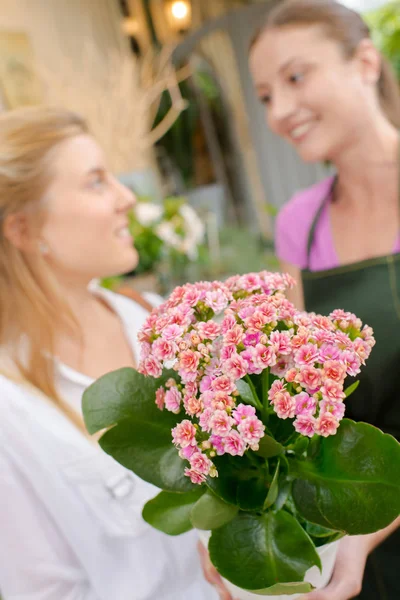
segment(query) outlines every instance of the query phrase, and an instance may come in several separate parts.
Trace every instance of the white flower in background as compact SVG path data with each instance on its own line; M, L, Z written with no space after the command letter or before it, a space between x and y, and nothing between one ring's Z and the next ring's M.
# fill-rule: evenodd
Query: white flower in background
M162 216L163 212L163 207L157 204L146 202L137 202L134 208L134 212L137 220L141 225L145 227L150 226L154 224L159 221Z
M182 205L179 210L181 216L183 217L185 233L185 238L181 240L182 244L182 252L186 254L190 260L196 260L198 256L198 246L203 241L205 233L205 226L193 208L187 205Z
M182 240L176 232L172 222L170 221L164 221L156 227L155 231L159 238L163 241L169 246L178 249L180 245Z

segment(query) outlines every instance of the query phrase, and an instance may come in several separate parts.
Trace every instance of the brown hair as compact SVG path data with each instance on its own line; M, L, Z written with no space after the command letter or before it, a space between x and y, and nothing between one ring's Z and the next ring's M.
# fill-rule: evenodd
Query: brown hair
M252 41L250 48L254 46L266 31L275 28L291 26L321 25L330 38L337 41L343 49L345 56L349 59L353 57L361 41L371 37L369 28L358 13L333 0L285 0L272 8L268 13L265 23L258 31ZM399 85L394 72L387 59L382 56L382 63L380 77L378 83L378 90L380 102L383 110L393 125L400 129L400 92Z
M45 212L41 202L51 180L51 154L60 143L75 136L88 133L88 127L80 116L65 110L46 107L29 107L3 113L0 118L0 346L13 361L24 380L38 389L55 402L79 427L83 428L83 424L57 394L53 361L55 332L60 326L77 327L69 307L63 299L41 253L30 256L18 249L5 235L4 222L10 214L28 212L37 227L43 222Z

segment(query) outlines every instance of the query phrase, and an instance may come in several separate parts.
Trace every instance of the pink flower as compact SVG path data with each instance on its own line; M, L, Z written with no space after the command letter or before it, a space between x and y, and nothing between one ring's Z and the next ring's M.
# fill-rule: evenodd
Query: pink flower
M232 393L235 389L235 386L231 378L230 379L227 375L223 375L219 377L218 377L213 380L211 384L211 388L215 391L220 391L224 392L228 394Z
M320 402L320 415L328 412L332 414L336 419L340 421L344 417L345 411L345 404L342 402L330 402L324 400Z
M292 349L291 346L291 341L289 332L283 332L273 331L270 336L270 343L277 354L285 355L290 354Z
M328 379L326 379L323 386L321 388L321 392L324 400L333 401L333 402L340 401L346 397L341 384L335 381Z
M187 447L179 449L179 454L180 458L184 459L189 460L190 458L194 453L199 451L198 447L196 446L185 446Z
M286 384L285 384L280 380L275 380L272 384L268 392L268 397L271 402L273 402L276 395L285 391L286 391Z
M201 412L203 407L202 404L201 400L197 398L194 396L185 396L184 401L185 412L191 416L197 415Z
M255 366L262 369L276 365L276 354L271 346L264 346L263 344L259 344L254 348L253 361Z
M233 418L228 415L225 411L221 410L216 410L209 420L209 425L215 435L226 436L231 430L234 423Z
M188 420L184 420L176 426L172 431L173 441L175 445L184 448L188 446L192 446L196 445L196 430L193 424Z
M160 362L150 355L149 357L144 360L142 364L142 368L141 372L146 375L157 379L161 376L162 372L162 367Z
M298 369L294 368L290 368L286 373L284 377L288 383L291 383L295 381L297 376L299 372Z
M360 372L360 368L361 362L358 356L353 352L349 350L346 350L340 353L340 360L345 364L347 373L351 376L357 376Z
M203 474L198 472L193 469L186 468L184 474L190 478L193 484L201 484L205 482L207 477Z
M232 396L222 391L217 391L211 401L211 405L214 410L221 410L226 411L227 408L231 408L234 406L235 402Z
M156 398L155 402L159 410L163 410L164 406L165 396L166 393L164 388L162 387L161 387L157 389L156 394L155 393Z
M226 345L231 344L235 346L236 346L242 341L243 335L243 327L240 325L235 325L234 327L225 333L224 337L224 341Z
M310 333L308 329L304 326L300 326L298 330L296 335L292 338L291 343L292 349L299 349L307 344Z
M234 344L230 344L224 346L221 351L221 361L225 361L232 357L233 354L236 354L236 347Z
M312 363L317 362L319 355L319 350L316 345L311 343L307 343L299 348L295 354L295 362L299 365L307 365Z
M317 401L315 398L311 397L305 392L301 392L294 397L296 405L295 406L295 412L297 416L302 415L314 415L317 405Z
M210 468L212 464L209 458L204 454L200 452L195 452L190 458L190 464L192 469L197 472L206 475L208 475Z
M346 368L343 363L337 360L329 360L324 363L322 373L323 378L325 379L327 378L341 384L343 384L346 374Z
M204 376L200 382L200 392L202 393L211 389L212 380L211 376L207 375L205 376Z
M196 306L202 295L202 291L198 289L197 289L193 286L185 291L185 292L182 299L184 303L190 305L188 306L194 307Z
M245 321L246 328L260 330L262 330L267 323L268 321L268 317L260 311L256 311L252 316L248 317Z
M240 355L246 363L247 374L251 374L260 373L262 372L262 368L257 367L254 365L253 358L254 355L253 348L249 347L248 349L240 353Z
M161 335L164 340L169 341L174 341L178 340L181 336L184 330L185 329L181 326L174 323L165 327L162 331Z
M236 324L236 320L233 314L226 314L222 322L221 326L221 330L223 334L224 334L234 327Z
M302 367L295 380L300 383L310 391L317 390L321 384L321 371L313 366L307 365Z
M204 301L207 306L208 306L217 314L221 313L227 306L228 302L228 297L220 290L213 290L215 291L210 291L206 293Z
M210 420L213 415L214 412L212 408L206 408L200 416L199 421L200 426L203 432L209 432L211 428L210 424Z
M148 342L143 342L141 343L140 352L140 356L141 360L143 360L149 356L151 352L151 344Z
M315 431L316 419L311 415L304 414L306 415L298 415L293 424L296 431L302 435L309 437L313 437Z
M269 303L265 303L260 306L260 311L266 320L267 323L271 323L277 320L278 317L276 308L272 303L268 302Z
M317 315L312 318L312 323L314 326L327 331L333 331L335 328L332 322L329 318L329 317L318 315Z
M244 377L247 373L247 364L243 357L236 353L231 356L225 363L223 366L224 372L228 377L235 381Z
M216 452L219 456L223 455L225 452L225 438L215 435L211 435L209 439L212 445Z
M233 430L224 438L224 448L225 452L233 456L243 456L246 448L246 445L244 441L237 431Z
M256 414L256 410L253 406L243 404L239 404L233 412L232 415L236 424L238 425L242 420L248 417L255 416Z
M152 350L153 356L160 361L168 361L174 359L176 354L177 348L176 344L160 337L153 343Z
M280 377L285 377L286 373L291 368L293 364L293 359L289 356L278 356L276 365L271 368L271 374Z
M338 347L334 345L329 343L326 343L322 345L320 349L319 360L318 362L323 363L324 363L330 360L335 360L339 359L340 355L340 351Z
M200 322L197 327L199 333L203 339L207 339L214 340L220 335L221 331L221 326L215 322L210 320L206 322Z
M261 336L261 332L256 330L250 330L252 329L246 331L246 333L243 339L243 343L246 347L250 346L252 347L257 345L260 341Z
M366 359L368 358L371 352L371 348L365 341L360 338L357 338L353 343L353 348L354 350L361 362L361 364L365 364Z
M325 412L316 420L315 433L324 437L327 437L335 434L339 426L339 422L334 415L328 412Z
M169 389L165 394L164 400L165 408L169 411L173 413L178 414L180 411L181 406L182 396L178 389L174 386Z
M238 426L238 430L244 442L250 445L250 447L257 447L259 441L264 435L265 427L261 421L255 416L251 416L243 420L242 420Z
M296 402L294 398L287 392L285 392L276 394L272 403L275 411L278 417L282 419L293 418L296 413Z

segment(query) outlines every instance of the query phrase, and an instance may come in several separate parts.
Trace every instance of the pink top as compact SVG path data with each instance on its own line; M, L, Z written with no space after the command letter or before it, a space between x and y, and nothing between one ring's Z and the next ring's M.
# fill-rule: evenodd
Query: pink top
M334 246L327 201L321 213L315 229L314 238L310 254L309 265L307 258L307 246L309 233L315 216L321 204L332 186L333 177L330 177L294 195L290 201L284 205L277 217L275 229L275 235L276 253L279 259L303 269L308 268L312 271L325 270L338 267L340 263ZM398 237L392 253L400 253L400 237Z

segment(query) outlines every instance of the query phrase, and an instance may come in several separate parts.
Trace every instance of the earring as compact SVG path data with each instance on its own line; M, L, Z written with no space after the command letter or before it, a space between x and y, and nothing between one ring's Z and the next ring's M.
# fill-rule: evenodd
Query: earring
M39 250L40 254L45 255L49 253L49 248L47 244L43 241L40 241L39 244Z

